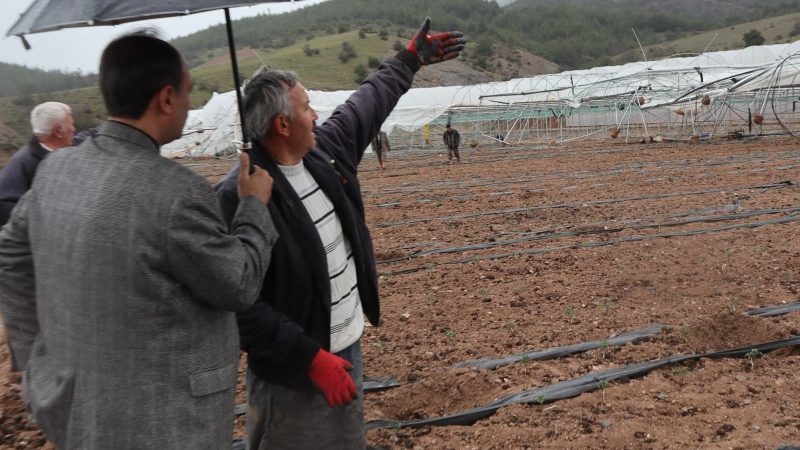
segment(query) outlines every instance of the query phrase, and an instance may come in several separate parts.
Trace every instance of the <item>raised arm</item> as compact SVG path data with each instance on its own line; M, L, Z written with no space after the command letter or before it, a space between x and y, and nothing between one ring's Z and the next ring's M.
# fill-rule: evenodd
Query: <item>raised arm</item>
M348 99L336 109L329 119L315 130L319 147L338 158L340 164L349 165L348 169L354 172L371 138L377 134L381 125L392 111L400 97L410 88L414 75L422 66L440 62L455 58L464 47L466 42L461 32L454 31L430 34L431 18L426 18L421 28L414 36L406 49L399 52L393 57L384 61L376 72L368 76Z

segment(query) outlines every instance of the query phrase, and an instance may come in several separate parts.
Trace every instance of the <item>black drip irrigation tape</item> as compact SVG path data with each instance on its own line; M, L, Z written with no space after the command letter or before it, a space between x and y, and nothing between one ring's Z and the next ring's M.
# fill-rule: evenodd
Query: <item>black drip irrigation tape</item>
M770 317L785 314L796 311L800 310L800 302L790 303L790 304L771 306L747 311L744 315L759 317Z
M736 214L730 214L692 217L678 221L653 223L649 224L615 224L615 226L603 226L583 227L576 231L567 231L551 233L540 232L533 235L510 240L505 240L455 247L439 248L421 251L400 258L379 261L378 264L388 264L407 260L428 255L469 252L519 244L519 243L577 236L616 233L627 229L638 230L653 228L665 228L697 223L705 223L738 220L762 215L789 214L799 212L800 206L792 208L751 210Z
M663 324L655 324L639 330L624 333L617 336L604 339L535 351L520 353L497 359L491 358L485 358L457 363L451 366L455 368L476 367L486 369L494 369L512 364L518 362L553 359L580 353L599 348L604 348L623 345L632 342L639 342L648 337L654 335L667 326Z
M384 228L400 225L404 225L437 221L442 221L446 222L493 215L501 215L519 213L548 209L572 208L633 201L650 200L693 195L702 195L723 192L731 192L754 189L764 189L783 188L795 185L793 181L787 180L772 184L758 185L728 188L718 188L706 190L668 193L649 196L641 196L614 198L610 199L537 206L505 209L439 217L419 218L376 224L375 227Z
M641 329L627 332L605 339L521 353L499 358L492 358L488 357L456 363L450 367L457 368L476 367L491 370L518 362L553 359L559 358L596 349L623 345L632 342L638 342L657 333L668 325L657 323ZM759 317L769 317L781 315L800 310L800 302L766 307L746 311L744 315ZM365 377L364 382L364 392L383 390L400 386L399 381L394 377L383 378ZM236 414L243 414L245 405L238 405Z
M687 361L697 360L703 358L743 357L755 350L764 353L784 347L800 345L800 337L796 336L792 338L715 352L687 355L678 355L592 373L563 382L536 389L521 392L501 398L489 404L447 416L410 420L379 420L371 421L366 424L366 429L395 428L417 428L427 426L470 425L481 419L491 416L500 408L516 404L542 404L573 397L608 385L612 381L628 379L645 375L655 369Z
M699 229L682 232L660 233L655 234L634 236L598 242L592 242L517 251L493 255L475 256L461 259L445 261L437 264L444 265L462 264L482 260L495 260L513 257L547 253L571 249L580 249L601 247L625 243L642 241L651 239L694 236L696 235L742 229L750 229L764 226L794 222L800 219L795 213L787 217L754 222ZM398 276L434 268L436 264L430 263L425 265L392 272L383 272L378 275L384 276Z
M369 377L365 377L363 383L363 388L364 392L374 392L388 389L400 386L399 381L394 377L383 378Z
M553 250L557 250L569 248L593 248L659 238L685 237L718 232L740 229L748 229L757 228L763 226L788 223L800 220L800 217L796 214L792 214L787 217L753 222L741 224L728 225L717 227L699 229L682 232L674 232L660 233L648 235L640 235L605 241L584 243L552 248ZM444 264L461 264L475 260L492 260L515 256L540 253L544 252L539 250L553 251L549 249L534 249L497 255L480 256L445 262Z
M771 154L751 154L740 156L729 156L720 161L709 161L694 163L689 159L656 161L628 164L617 166L623 169L633 169L647 167L655 167L663 169L683 169L697 167L711 167L752 162L760 164L786 158L797 159L795 151L788 151ZM474 154L460 164L480 164L500 162L510 162L531 159L552 159L561 157L582 156L594 154L607 154L636 152L632 149L617 148L613 149L566 151L562 152L540 153L526 153L520 154L518 150L506 152L506 157L475 158ZM418 164L410 164L399 167L400 169L430 167L430 162ZM535 147L531 150L538 150L542 147Z
M475 189L514 184L525 184L521 190L505 192L490 192L485 194L451 195L437 194L430 197L413 200L413 203L427 203L451 201L464 201L479 198L483 195L495 196L500 195L513 195L518 192L531 193L550 191L562 191L577 188L573 186L545 188L530 188L531 185L541 184L547 178L541 178L535 182L521 180L508 182L483 184L474 186L468 189ZM625 181L624 185L638 185L643 183L652 184L668 180L673 183L679 180L692 180L696 178L712 178L720 175L714 173L703 173L705 174L681 176L675 175L650 178L639 181ZM725 174L755 173L770 170L789 170L798 168L800 165L795 165L743 170L729 171ZM619 174L623 171L613 171L609 173L596 172L591 175L570 177L549 177L556 179L586 179L603 176L609 174ZM398 207L404 204L399 200L391 203L376 204L375 207ZM594 183L589 187L596 190L605 187L607 183ZM430 192L430 190L419 190L423 192Z
M710 161L695 163L689 160L672 160L656 162L625 164L601 171L559 172L533 175L510 180L502 178L481 178L466 180L438 180L422 185L407 185L403 187L376 189L364 189L362 193L365 197L422 192L426 193L435 190L461 190L508 185L529 184L555 180L583 180L621 174L627 171L637 170L641 172L648 168L655 168L661 170L684 170L705 167L720 167L730 165L738 166L743 164L758 165L787 159L794 160L800 159L794 152L788 152L770 157L763 156L755 157L727 158L723 161ZM776 167L759 167L760 172L768 169L789 170L797 166L789 165ZM748 172L748 170L737 170L729 173L737 173ZM663 175L655 180L663 179Z
M619 220L587 223L578 226L568 225L558 225L535 231L508 231L483 237L482 241L498 242L504 238L508 240L514 236L518 239L529 238L533 236L551 236L566 230L571 230L585 234L594 230L606 230L613 227L628 226L641 223L646 220L669 219L705 214L736 211L742 207L738 204L728 204L717 207L711 207L659 215L646 216L631 220ZM405 244L396 249L404 250L434 247L441 250L446 243L438 241L427 241ZM406 260L416 256L421 249L402 257L377 261L379 265Z

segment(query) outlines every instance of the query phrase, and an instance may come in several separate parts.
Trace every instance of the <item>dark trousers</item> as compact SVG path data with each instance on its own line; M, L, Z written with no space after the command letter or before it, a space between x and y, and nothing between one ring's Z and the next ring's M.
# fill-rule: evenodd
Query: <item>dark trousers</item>
M248 404L246 422L247 435L246 442L248 450L271 450L288 449L353 450L366 448L363 402L363 367L360 342L358 341L349 347L336 354L351 362L353 367L350 373L357 388L357 398L344 407L329 407L321 392L303 392L269 383L257 377L248 369L247 384Z

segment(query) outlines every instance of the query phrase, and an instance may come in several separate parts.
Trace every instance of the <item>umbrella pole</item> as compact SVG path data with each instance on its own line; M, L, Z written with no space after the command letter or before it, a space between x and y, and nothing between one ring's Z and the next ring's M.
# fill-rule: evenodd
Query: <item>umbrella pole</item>
M234 82L234 89L236 93L237 103L242 134L242 151L249 151L251 147L248 141L245 128L245 118L243 108L243 103L240 89L239 72L231 22L229 11L229 8L224 8L226 23L227 37L228 43Z

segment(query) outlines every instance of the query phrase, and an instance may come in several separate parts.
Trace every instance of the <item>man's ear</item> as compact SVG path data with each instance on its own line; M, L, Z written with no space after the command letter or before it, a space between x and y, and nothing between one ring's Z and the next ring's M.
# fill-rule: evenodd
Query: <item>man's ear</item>
M62 124L58 124L53 127L51 134L54 138L61 139L64 135L65 126Z
M172 85L167 85L162 88L157 92L155 100L158 111L163 113L168 114L172 113L173 107L173 94L175 93L175 89Z
M277 134L289 137L290 133L289 126L289 121L287 117L283 114L279 114L275 116L272 124L273 128Z

